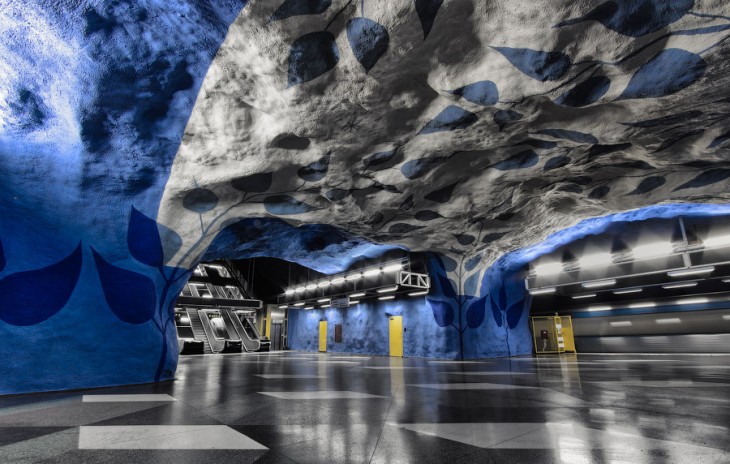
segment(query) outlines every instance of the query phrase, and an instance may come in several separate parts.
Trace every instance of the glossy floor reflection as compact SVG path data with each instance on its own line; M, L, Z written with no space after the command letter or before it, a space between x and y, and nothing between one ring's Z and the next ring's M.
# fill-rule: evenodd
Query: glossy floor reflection
M606 356L592 355L484 360L465 363L437 360L335 355L289 352L254 355L214 355L181 357L176 381L162 384L0 398L0 463L341 463L705 463L730 463L730 356Z

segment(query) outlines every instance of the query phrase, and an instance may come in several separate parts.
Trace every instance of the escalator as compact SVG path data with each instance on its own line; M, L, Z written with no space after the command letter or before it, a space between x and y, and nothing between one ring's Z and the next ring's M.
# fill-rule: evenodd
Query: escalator
M258 341L260 347L255 351L270 351L271 344L269 340L261 337L260 333L258 330L252 317L248 317L243 313L239 313L237 318L240 322L243 329L247 337Z
M230 309L221 309L221 313L225 321L231 325L237 332L242 342L244 349L248 352L253 352L260 351L261 345L259 338L255 336L255 334L247 330L236 312Z
M213 353L241 353L242 349L243 343L235 329L225 322L221 314L221 310L204 309L198 311L202 325Z
M198 339L195 334L190 317L184 311L176 311L175 317L175 321L178 339L179 354L183 355L192 354L204 354L206 348L204 339Z

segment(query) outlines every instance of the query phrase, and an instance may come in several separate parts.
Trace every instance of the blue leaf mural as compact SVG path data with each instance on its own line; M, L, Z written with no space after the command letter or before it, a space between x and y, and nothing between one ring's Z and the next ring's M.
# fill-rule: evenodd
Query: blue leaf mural
M362 162L365 167L368 168L377 170L377 166L386 163L394 158L397 153L397 148L387 151L375 153L366 157Z
M571 158L562 154L561 156L556 156L548 160L545 164L543 168L544 171L548 171L554 169L566 166L571 162Z
M390 226L388 230L389 233L406 233L421 229L426 226L421 226L404 223L397 223Z
M149 277L132 271L114 266L103 259L101 255L92 248L94 258L106 302L117 318L126 323L133 324L142 324L151 320L155 313L157 298L154 283Z
M455 289L455 285L444 273L438 273L436 277L437 282L440 287L441 293L448 298L454 299L458 296Z
M4 253L3 247L2 240L0 240L0 271L1 273L4 269L6 265L6 259Z
M506 159L496 163L492 167L498 170L503 171L527 168L536 165L539 160L539 156L533 150L526 150L513 155Z
M506 320L508 328L512 329L516 328L522 315L524 307L524 302L522 300L509 306L506 310Z
M288 60L288 86L298 85L312 80L322 75L336 66L339 61L339 51L335 42L335 38L333 34L327 31L319 31L306 34L294 41L290 48L290 52Z
M341 201L349 195L349 190L343 189L335 188L329 190L324 194L326 198L330 201L335 202Z
M277 215L293 215L306 213L314 211L318 209L287 195L272 195L264 198L264 207L269 213Z
M183 207L194 212L201 213L209 211L215 208L218 203L218 198L215 193L207 189L201 188L196 188L186 193L183 199Z
M488 80L484 80L470 84L451 91L449 93L460 96L473 103L485 106L491 106L497 103L499 99L499 94L498 89L495 83Z
M577 143L594 144L599 143L598 139L593 135L576 131L561 129L546 129L537 131L538 134L547 135L555 138L569 140Z
M451 305L445 302L428 299L427 300L433 312L434 319L436 323L439 327L446 327L452 324L454 320L455 312Z
M509 124L517 121L523 118L523 116L521 113L511 110L497 110L493 117L494 122L496 123L500 131Z
M697 129L678 133L667 139L663 141L657 149L651 153L656 153L664 150L670 147L687 138L702 134L704 133L704 129Z
M412 209L414 205L414 203L413 199L414 195L411 194L401 203L398 209L402 211L408 211Z
M616 1L610 0L599 5L583 16L558 23L553 27L563 27L589 21L596 21L601 23L604 27L624 35L632 37L639 37L657 31L682 18L694 6L694 0L624 0Z
M490 292L490 306L492 311L492 315L495 322L498 327L502 327L503 323L503 319L499 304L495 300Z
M631 143L622 143L618 144L597 144L590 147L587 153L587 156L592 159L603 155L625 150L633 146Z
M626 195L635 195L644 194L661 186L666 183L666 178L659 176L654 176L643 179L641 182L634 190Z
M231 180L231 186L237 190L245 192L258 193L267 191L270 187L273 181L273 172L265 172L263 173L258 173L240 177Z
M472 235L468 234L456 234L454 235L460 245L465 246L469 245L475 241L476 239L477 238Z
M472 301L468 307L466 313L466 318L467 326L473 329L479 327L483 322L486 314L486 310L487 300L488 295L486 295Z
M424 210L417 212L414 216L416 220L421 221L429 221L444 217L439 214L439 213L429 210Z
M426 39L430 32L438 12L444 0L415 0L415 7L422 27L424 39Z
M730 131L727 132L715 138L707 147L709 150L709 148L713 148L720 145L724 143L728 140L730 140Z
M730 177L730 169L720 168L713 169L703 172L691 180L674 189L674 191L692 188L697 188L702 187L726 180Z
M364 68L366 73L368 73L388 48L389 40L389 35L385 27L370 19L362 17L349 19L346 26L348 40L355 56Z
M481 253L477 255L472 257L467 260L464 265L464 269L468 272L469 272L475 269L479 264L481 261L482 257Z
M620 123L623 125L640 128L647 128L684 123L692 119L703 115L703 112L698 110L692 110L658 118L628 123Z
M464 282L463 288L466 295L473 295L477 293L477 289L479 281L479 273L477 272L468 277Z
M608 186L601 186L596 188L589 193L588 197L592 199L600 199L605 197L610 191L610 187Z
M130 253L136 260L149 266L158 267L164 265L164 255L161 240L156 221L146 216L136 209L132 207L129 223L127 237L128 246Z
M78 281L82 265L82 248L80 243L69 256L57 263L44 268L12 274L0 280L0 294L2 294L2 304L0 304L0 319L6 323L17 326L28 326L38 324L48 319L60 311L67 303Z
M451 199L453 192L455 188L459 183L458 181L454 183L438 189L429 193L423 197L424 199L440 203L448 203Z
M448 159L445 157L428 157L409 161L403 164L401 171L404 176L409 179L413 179L421 177L426 174L440 164Z
M321 14L331 6L331 0L285 0L280 6L271 16L268 20L275 21L285 19L293 16Z
M617 100L661 97L673 94L691 85L704 75L707 64L701 56L682 49L670 48L661 51L640 67L632 77L626 88Z
M427 134L445 131L452 131L468 127L475 123L478 119L476 114L454 105L450 105L442 111L419 131L418 135L422 135Z
M572 63L569 57L561 52L549 51L541 51L524 48L492 47L501 53L514 66L523 73L532 78L544 82L558 80L568 71Z
M535 139L526 139L513 146L528 145L540 149L551 149L557 147L559 143L552 141L541 140Z
M301 168L297 171L298 176L306 181L315 182L324 178L328 170L331 154L328 153L318 160L308 165Z
M557 104L570 107L582 107L594 103L602 97L607 92L610 87L611 83L610 79L604 76L594 76L587 79L561 95L554 100Z

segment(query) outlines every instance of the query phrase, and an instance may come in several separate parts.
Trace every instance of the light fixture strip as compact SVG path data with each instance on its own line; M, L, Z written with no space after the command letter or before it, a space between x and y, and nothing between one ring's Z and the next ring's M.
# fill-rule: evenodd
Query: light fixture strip
M573 294L572 299L579 299L592 298L596 296L596 294L594 293L590 293L588 294L574 295Z
M643 291L643 288L631 288L629 289L624 289L616 290L612 291L613 294L618 295L629 294L634 293L638 293Z
M384 293L393 292L397 290L398 289L398 285L393 285L395 286L381 288L376 290L377 293Z
M662 285L663 290L664 289L674 289L685 288L694 287L698 285L698 283L694 281L692 282L683 282L671 284L668 284Z
M381 300L391 300L395 298L395 295L390 295L388 296L382 296L377 299Z
M700 267L691 267L684 269L680 269L667 271L667 275L671 277L679 277L692 275L712 273L716 268L713 266L704 266Z
M616 284L616 279L605 279L607 280L602 280L582 283L583 288L596 288L612 286Z
M530 289L528 291L530 295L539 295L544 294L555 293L556 289L555 287L546 287L544 288Z

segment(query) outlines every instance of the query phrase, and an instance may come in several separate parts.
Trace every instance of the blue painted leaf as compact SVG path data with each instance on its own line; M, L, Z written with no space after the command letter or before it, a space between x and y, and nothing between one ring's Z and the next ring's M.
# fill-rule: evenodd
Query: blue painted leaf
M493 317L498 327L502 327L503 320L501 319L503 318L502 313L498 305L494 299L494 298L490 296L490 305L492 312Z
M422 26L424 41L431 31L436 16L444 0L415 0L415 8Z
M477 238L472 235L468 234L455 234L455 238L456 238L458 243L463 246L466 246L474 242Z
M446 327L452 324L454 320L454 309L447 303L430 299L426 299L431 307L436 324L440 327Z
M555 25L554 27L562 27L592 20L599 22L605 27L621 34L632 37L639 37L660 30L683 17L694 6L694 0L651 0L615 1L611 0L603 3L581 17L564 21Z
M320 159L310 164L299 169L297 173L299 177L307 181L314 182L318 181L324 178L328 170L331 153L327 153Z
M48 319L60 311L67 303L78 281L82 265L82 248L80 243L71 254L60 262L44 268L12 274L0 280L0 292L2 299L0 306L0 319L6 323L17 326L28 326L38 324Z
M498 170L503 171L527 168L535 165L539 161L539 157L533 150L526 150L513 155L506 159L494 164L492 167Z
M493 242L501 238L507 234L507 232L501 232L497 233L490 233L485 235L482 239L482 243L488 244Z
M588 197L592 199L600 199L605 197L610 191L610 187L608 186L600 186L595 189L589 193Z
M704 133L704 129L698 129L680 133L679 133L663 141L657 149L651 153L656 153L664 150L687 138L702 134Z
M379 183L381 182L374 181L371 187L376 189L385 191L391 193L402 193L396 186L385 184Z
M500 310L505 310L507 306L507 294L505 285L501 285L498 295L498 301Z
M540 51L524 48L493 47L498 51L514 66L523 73L532 78L543 82L558 80L568 71L572 64L570 58L565 54L561 52L554 52Z
M635 195L644 194L661 186L666 183L666 178L659 176L654 176L643 179L641 182L634 190L626 195Z
M464 265L464 267L467 272L471 271L477 267L481 261L483 255L479 254L475 256L474 256L466 261Z
M458 181L454 183L433 191L428 194L424 196L424 199L440 203L448 203L452 196L453 192L455 188L460 182Z
M429 221L444 217L438 213L433 211L427 210L417 212L414 216L416 220L421 221Z
M245 192L260 193L267 191L271 186L273 179L273 172L265 172L263 173L257 173L236 178L231 181L231 185L234 189Z
M728 140L730 140L730 131L729 131L715 138L707 147L709 150L709 148L713 148L720 145L724 143Z
M559 168L567 165L571 162L571 158L567 156L561 155L562 156L557 156L550 159L546 162L543 168L544 171L548 171L550 170Z
M499 99L499 94L498 89L495 83L488 80L473 83L451 91L449 93L460 96L473 103L485 106L491 106L497 103Z
M477 299L473 300L467 309L466 314L466 322L468 327L473 329L479 327L483 322L486 314L486 310L487 300L488 294Z
M647 128L654 127L684 123L692 119L703 115L703 112L696 110L684 112L668 116L636 122L628 123L620 123L623 125L631 127Z
M275 21L295 16L321 14L329 8L331 4L331 0L286 0L281 5L271 16L268 20Z
M4 253L2 242L0 239L0 272L2 272L6 265L6 259Z
M373 169L377 166L386 163L394 158L397 153L398 148L394 148L393 150L375 153L365 158L362 162L365 167Z
M730 169L719 168L717 169L713 169L703 172L691 180L674 189L676 191L685 189L702 187L726 180L730 175Z
M551 149L557 147L557 142L549 141L534 139L526 139L512 146L527 145L531 146L539 149Z
M277 215L293 215L306 213L314 211L318 209L287 195L272 195L265 198L264 203L264 207L269 213Z
M417 135L421 135L445 131L452 131L466 128L475 123L478 119L475 114L455 105L450 105L438 114L435 118L425 125Z
M522 300L513 304L507 308L506 313L506 319L508 328L513 329L517 326L522 316L524 308L524 300Z
M448 159L445 157L428 157L409 161L403 164L401 171L406 178L413 179L421 177Z
M595 158L603 155L625 150L633 146L631 143L621 143L619 144L599 144L591 146L588 151L587 154L589 158Z
M128 270L117 267L107 262L92 248L94 258L106 302L117 318L126 323L133 324L144 324L153 318L155 312L157 300L154 282L147 276Z
M306 34L294 41L290 48L290 52L288 60L288 87L313 80L334 68L339 61L339 51L335 42L335 38L333 34L327 31L319 31Z
M424 228L426 226L421 226L413 225L405 223L397 223L390 226L388 230L389 233L394 233L399 234L411 232Z
M500 131L508 124L512 123L519 120L523 118L522 114L518 112L510 110L497 110L493 117L494 122L497 124Z
M183 200L183 207L194 212L201 213L209 211L215 208L218 202L218 197L210 190L202 188L195 188L184 195Z
M326 198L330 201L335 202L341 201L349 195L349 190L343 189L335 188L329 190L324 194Z
M572 107L583 107L593 103L600 99L606 93L610 87L611 83L610 79L604 76L595 76L587 79L555 99L555 103L565 106Z
M413 198L414 197L411 193L401 204L400 203L399 210L404 211L408 211L412 209L414 205Z
M538 134L547 135L555 138L569 140L577 143L598 144L599 140L593 135L576 131L561 129L545 129L537 131Z
M464 282L464 293L467 295L475 295L477 292L477 288L479 281L479 273L477 272L468 277Z
M179 234L175 231L161 224L158 224L158 229L160 234L160 238L163 245L163 248L168 258L172 257L179 251L183 244L182 239Z
M370 19L362 17L357 17L349 20L346 26L348 40L355 56L365 69L366 73L373 67L388 48L389 40L389 35L385 27Z
M149 266L158 267L164 265L164 255L161 240L156 221L146 216L132 206L129 222L127 237L127 242L130 253L136 260Z
M648 163L642 160L633 160L635 161L630 161L614 164L613 166L626 169L643 170L651 170L656 168Z
M443 295L451 299L455 299L457 295L455 288L455 284L449 278L444 275L439 273L437 277L438 282L441 287L441 291Z
M440 258L442 262L443 268L444 269L448 272L454 272L458 266L457 262L453 259L448 257L448 256L441 255Z
M707 64L701 56L681 49L670 48L661 51L638 69L634 74L626 88L617 100L661 97L673 94L691 85L704 75Z

